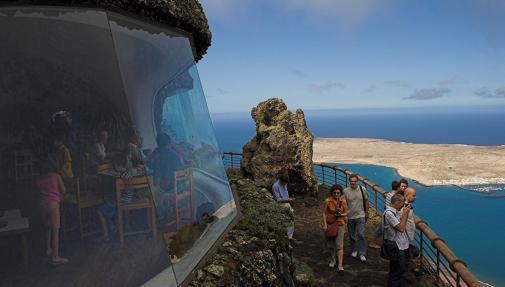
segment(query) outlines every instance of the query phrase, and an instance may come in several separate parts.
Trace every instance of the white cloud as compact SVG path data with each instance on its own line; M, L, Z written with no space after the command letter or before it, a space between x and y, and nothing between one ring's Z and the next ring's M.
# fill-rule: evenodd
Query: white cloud
M309 92L317 94L320 94L330 92L338 88L344 88L345 86L341 83L337 83L332 81L328 81L328 82L321 84L310 84L308 87Z
M386 81L383 83L397 87L403 88L407 89L410 88L410 84L405 80L389 80L391 81Z
M432 88L430 89L424 89L416 90L411 96L407 97L403 98L405 99L420 100L430 100L443 97L449 94L451 90L447 88Z
M307 78L308 76L309 75L305 72L301 70L292 68L291 67L290 71L292 74L300 78Z
M465 80L461 77L457 76L453 76L451 77L446 79L439 82L438 83L439 86L449 86L451 85L465 83Z
M382 1L372 0L303 0L282 0L286 8L301 10L307 15L313 18L327 17L333 19L341 24L345 28L353 28L365 23L371 17L389 10L391 5L396 0L384 0Z
M267 0L200 0L207 15L211 18L222 20L239 19L248 19L246 16L256 9L267 9L269 8L284 12L300 11L305 17L312 19L322 19L325 21L337 22L342 29L351 30L364 24L372 17L390 11L393 4L399 2L398 0L383 0L379 1L375 0L279 0L275 1Z
M367 88L365 90L366 93L370 93L374 92L377 88L378 87L374 84L371 85Z
M477 97L493 99L505 99L505 86L495 90L494 92L492 91L488 88L484 87L477 90L474 93Z

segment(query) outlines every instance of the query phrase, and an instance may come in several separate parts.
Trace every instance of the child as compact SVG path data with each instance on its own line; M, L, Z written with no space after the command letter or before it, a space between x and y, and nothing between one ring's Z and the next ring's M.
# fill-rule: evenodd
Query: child
M54 265L58 265L67 263L68 259L59 256L59 239L60 217L60 207L61 195L65 194L66 190L61 177L56 171L56 165L50 160L46 160L41 167L41 174L36 181L36 185L40 193L40 207L42 219L47 229L47 238L46 255L51 257L51 263Z

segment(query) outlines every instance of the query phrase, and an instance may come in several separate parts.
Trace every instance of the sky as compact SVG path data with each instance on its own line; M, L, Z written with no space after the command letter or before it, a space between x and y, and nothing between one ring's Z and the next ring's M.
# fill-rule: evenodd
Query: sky
M305 110L367 108L365 109L451 108L484 106L505 107L505 1L501 0L259 0L200 0L206 13L213 36L212 45L198 65L201 80L211 113L247 112L261 101L271 97L281 97L291 109L301 108Z

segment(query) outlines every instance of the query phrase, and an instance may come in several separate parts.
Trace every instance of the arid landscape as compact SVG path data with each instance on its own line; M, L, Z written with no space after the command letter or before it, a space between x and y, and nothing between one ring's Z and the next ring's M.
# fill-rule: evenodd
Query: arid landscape
M314 142L314 151L313 158L314 162L326 162L379 165L395 168L400 175L417 181L425 185L453 185L500 184L505 184L505 146L480 146L445 144L415 144L376 139L354 138L316 138Z

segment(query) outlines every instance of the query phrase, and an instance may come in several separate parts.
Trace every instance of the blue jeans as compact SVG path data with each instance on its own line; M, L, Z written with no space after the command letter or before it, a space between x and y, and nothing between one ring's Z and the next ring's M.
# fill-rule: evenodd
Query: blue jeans
M390 269L388 279L388 287L407 287L408 285L407 281L408 265L408 258L407 254L408 250L400 250L399 255L399 260L390 260Z
M351 252L357 251L359 256L366 256L366 252L365 227L365 218L349 219L348 222L348 229L350 241Z

